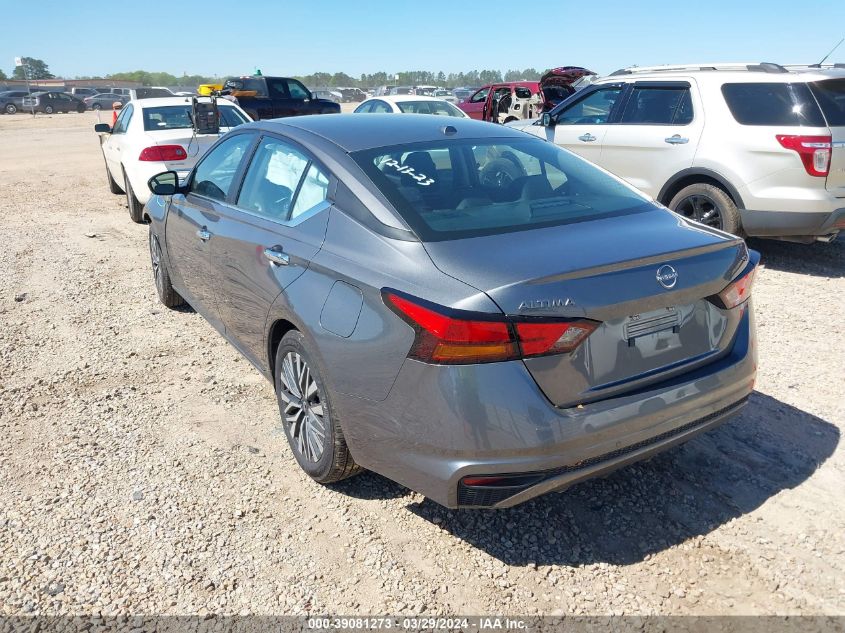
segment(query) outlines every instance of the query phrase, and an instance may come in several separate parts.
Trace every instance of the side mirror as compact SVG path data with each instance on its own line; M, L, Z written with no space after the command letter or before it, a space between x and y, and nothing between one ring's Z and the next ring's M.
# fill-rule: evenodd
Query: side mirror
M546 127L554 127L555 122L550 113L546 112L548 113L543 113L542 118L542 125Z
M97 123L94 127L94 131L99 134L106 133L106 134L111 133L112 129L110 125L105 123Z
M157 174L148 180L148 187L153 194L163 196L170 196L179 192L180 188L178 176L175 171L168 171Z

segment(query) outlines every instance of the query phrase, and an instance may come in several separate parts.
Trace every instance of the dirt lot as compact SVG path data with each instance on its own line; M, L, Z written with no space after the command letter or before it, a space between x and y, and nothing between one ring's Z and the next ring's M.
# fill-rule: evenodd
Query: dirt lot
M378 476L367 474L327 489L313 483L298 470L281 432L272 389L200 316L189 310L169 311L158 304L149 268L146 227L131 223L122 197L109 194L91 113L48 116L0 116L0 565L0 613L287 613L722 614L845 614L845 451L840 440L845 422L845 243L807 246L754 241L766 264L755 288L760 354L758 389L741 417L681 447L610 476L503 512L449 511Z

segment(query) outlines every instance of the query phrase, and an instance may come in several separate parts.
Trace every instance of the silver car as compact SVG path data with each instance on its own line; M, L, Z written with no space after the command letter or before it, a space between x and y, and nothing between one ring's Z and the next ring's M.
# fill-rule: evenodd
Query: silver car
M756 350L750 291L759 257L742 240L674 214L588 162L537 137L476 121L427 115L337 115L288 118L239 126L216 143L181 184L172 171L149 180L154 196L146 206L152 264L158 296L169 307L187 301L274 384L285 433L299 465L316 481L329 484L369 468L450 507L508 507L636 461L720 424L743 406L756 378Z

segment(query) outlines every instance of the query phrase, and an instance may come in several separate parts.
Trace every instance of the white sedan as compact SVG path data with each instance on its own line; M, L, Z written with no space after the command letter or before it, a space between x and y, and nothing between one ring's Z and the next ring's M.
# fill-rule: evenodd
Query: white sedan
M412 95L385 95L367 99L360 104L353 113L397 113L420 114L431 114L467 118L466 114L457 107L441 98Z
M147 185L149 178L164 171L175 171L182 177L186 176L202 155L220 136L215 134L194 134L191 99L183 97L132 100L123 107L113 127L104 130L102 124L96 129L101 136L101 144L110 192L117 194L125 193L131 219L136 222L144 222L143 209L151 194ZM234 103L220 99L218 103L221 135L236 126L251 121L250 116Z

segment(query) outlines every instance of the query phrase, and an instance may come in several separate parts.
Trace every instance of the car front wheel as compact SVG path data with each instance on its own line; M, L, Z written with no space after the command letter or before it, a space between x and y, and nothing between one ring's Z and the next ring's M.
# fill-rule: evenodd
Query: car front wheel
M15 104L11 103L9 103L5 105L4 110L7 114L14 114L17 112L17 108Z
M303 471L316 481L323 484L335 482L356 474L361 470L350 454L319 367L307 350L304 336L298 330L291 330L284 335L276 351L274 382L284 430L293 454Z
M46 107L45 105L44 112L47 114L51 114L54 112L54 108L52 106L48 105Z
M736 205L728 194L721 188L708 183L694 183L682 189L673 197L668 206L671 210L697 222L737 235L741 234L741 221Z

